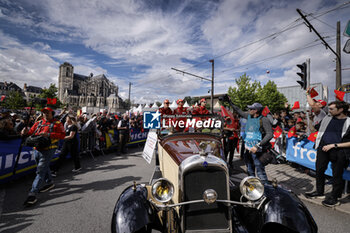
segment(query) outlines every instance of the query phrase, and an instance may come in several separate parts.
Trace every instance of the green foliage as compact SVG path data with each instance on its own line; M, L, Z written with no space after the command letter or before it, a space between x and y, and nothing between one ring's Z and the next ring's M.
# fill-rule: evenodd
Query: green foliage
M264 106L268 106L271 112L275 112L284 108L284 103L288 102L287 101L287 98L281 93L277 90L277 86L276 85L273 81L269 80L263 87L259 89L257 95L258 97L257 102L261 103Z
M199 97L195 97L187 96L184 98L184 102L188 101L187 102L190 106L194 105L199 102L200 98Z
M161 102L157 101L156 100L156 104L159 108L161 106Z
M249 105L255 102L257 102L258 96L258 89L261 88L261 84L257 81L251 82L251 78L245 74L244 74L235 80L237 87L229 87L228 91L228 95L230 96L232 102L237 106L243 110L246 109L247 105Z
M38 109L40 109L46 106L49 106L53 108L59 108L63 106L63 105L60 101L57 96L58 88L54 85L56 84L50 84L50 87L48 88L44 88L42 93L39 96L39 98L47 99L48 98L55 98L57 99L57 103L54 105L41 104L37 104L34 106Z
M284 107L284 103L288 101L282 93L278 92L276 84L272 81L269 80L264 86L261 86L260 82L256 81L252 82L250 77L244 74L235 80L238 87L229 87L228 91L228 95L230 96L232 102L237 106L243 110L246 109L247 105L253 104L255 102L259 102L264 106L268 106L271 112L283 109Z
M23 100L23 97L20 92L13 91L12 90L6 98L4 104L5 107L9 109L22 109L26 106L26 102L24 98Z

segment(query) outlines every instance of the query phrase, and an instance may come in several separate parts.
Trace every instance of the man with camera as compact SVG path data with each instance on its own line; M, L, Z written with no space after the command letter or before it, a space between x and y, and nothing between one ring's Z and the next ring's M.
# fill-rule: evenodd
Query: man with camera
M261 115L263 107L260 103L255 103L248 106L249 113L244 112L238 107L234 105L227 95L219 99L222 101L228 101L232 108L242 117L247 119L247 122L245 130L245 134L243 138L245 143L245 151L243 156L245 163L247 167L247 171L249 176L258 176L263 183L267 183L268 179L265 171L265 167L259 158L271 148L270 140L273 138L272 126L269 119Z
M28 132L28 128L24 128L21 132L22 136L27 135L31 135L25 141L25 146L34 146L34 157L37 164L36 176L33 182L32 187L28 195L27 199L24 203L24 205L29 206L35 204L37 201L36 195L40 192L45 192L53 188L54 186L49 165L52 158L58 146L58 142L60 139L64 139L65 135L64 127L62 123L54 118L54 110L48 107L46 107L41 110L43 114L43 118L35 123Z

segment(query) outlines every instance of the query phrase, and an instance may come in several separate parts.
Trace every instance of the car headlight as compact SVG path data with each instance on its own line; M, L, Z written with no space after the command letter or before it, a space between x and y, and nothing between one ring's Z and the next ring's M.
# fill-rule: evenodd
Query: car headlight
M170 201L174 194L174 187L172 183L168 180L164 178L162 178L157 180L156 180L152 186L152 194L154 198L158 201L162 203L166 203L166 202Z
M264 192L264 186L260 180L259 178L251 176L250 176L243 179L240 184L240 190L243 196L249 200L252 201L254 201L259 199L263 196Z

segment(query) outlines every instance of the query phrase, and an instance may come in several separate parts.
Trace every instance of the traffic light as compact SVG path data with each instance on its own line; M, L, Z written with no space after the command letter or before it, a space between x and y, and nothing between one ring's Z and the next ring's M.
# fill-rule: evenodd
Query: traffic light
M296 73L298 74L301 78L301 80L296 82L298 82L301 85L302 89L306 90L307 88L307 64L305 62L301 64L297 64L297 67L300 68L301 71Z

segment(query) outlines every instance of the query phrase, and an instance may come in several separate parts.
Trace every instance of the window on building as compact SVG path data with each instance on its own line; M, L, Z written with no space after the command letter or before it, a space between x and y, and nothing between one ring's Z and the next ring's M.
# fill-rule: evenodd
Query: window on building
M70 68L68 66L66 69L66 76L69 76L70 72Z

